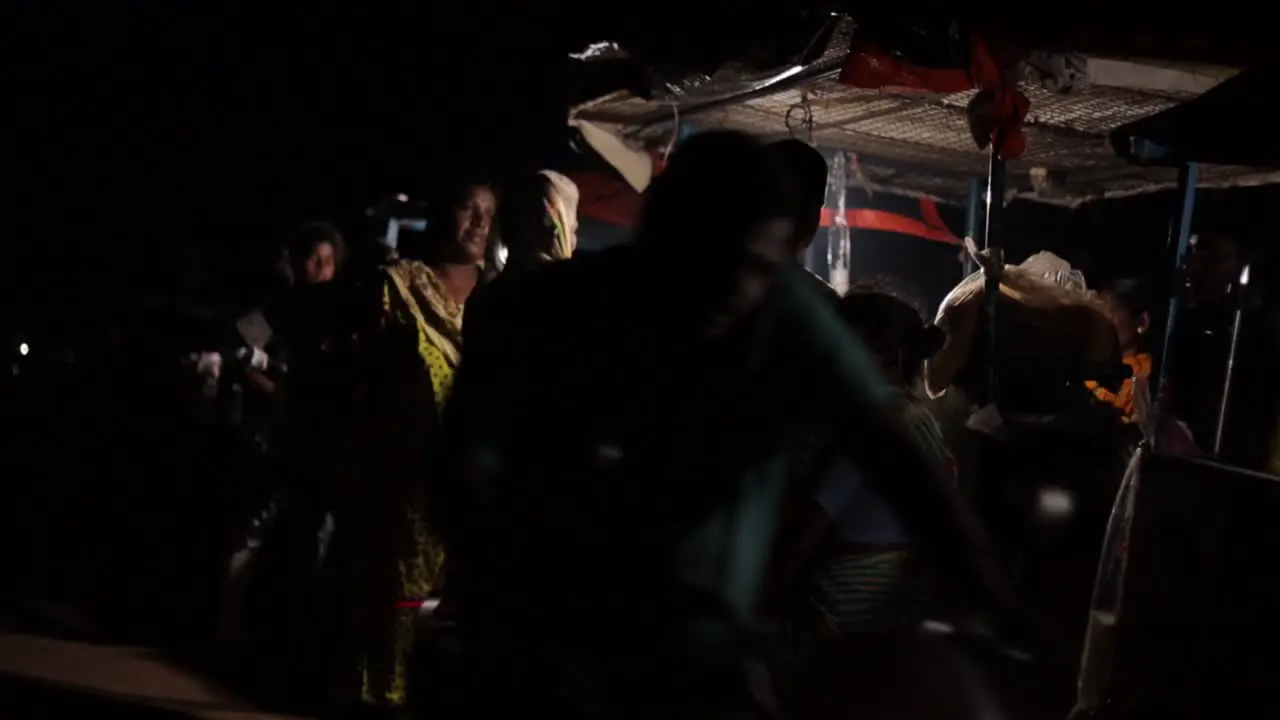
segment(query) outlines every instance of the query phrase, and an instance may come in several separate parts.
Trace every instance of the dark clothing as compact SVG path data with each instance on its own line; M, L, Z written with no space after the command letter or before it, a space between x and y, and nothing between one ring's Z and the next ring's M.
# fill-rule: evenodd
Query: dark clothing
M289 353L288 371L280 385L287 407L283 451L287 459L278 538L284 545L290 662L299 688L310 688L328 671L334 619L332 588L324 587L321 569L331 558L326 557L329 535L344 523L335 495L350 427L355 379L351 340L356 320L350 313L361 305L353 301L351 286L336 282L297 287L279 302L275 323L276 333L287 345Z
M1183 308L1178 316L1171 356L1168 360L1167 376L1173 389L1173 413L1188 425L1197 444L1208 452L1212 452L1218 412L1225 378L1233 315L1232 308L1225 304Z
M724 668L744 651L773 537L786 473L787 431L801 420L838 428L840 437L860 438L860 422L888 413L893 396L870 357L794 268L783 270L768 303L731 335L710 342L697 336L693 321L639 300L670 289L652 287L655 269L639 247L625 246L562 262L492 285L468 311L464 340L467 350L445 421L452 466L471 481L483 466L483 481L456 495L484 501L471 512L450 512L467 524L443 525L453 558L464 554L470 568L461 621L509 643L555 651L566 665L562 683L587 670L614 706L682 676ZM928 513L937 527L951 527L936 506L907 520L919 522ZM901 508L904 491L898 488L890 502ZM631 658L605 667L600 658Z
M819 276L800 265L798 269L797 275L819 296L833 303L839 303L841 296L837 290Z
M278 331L288 345L290 358L285 388L289 405L292 448L303 464L317 471L326 467L332 473L333 454L346 436L354 378L352 336L357 321L350 308L359 306L349 286L333 282L296 289L285 307L287 314Z

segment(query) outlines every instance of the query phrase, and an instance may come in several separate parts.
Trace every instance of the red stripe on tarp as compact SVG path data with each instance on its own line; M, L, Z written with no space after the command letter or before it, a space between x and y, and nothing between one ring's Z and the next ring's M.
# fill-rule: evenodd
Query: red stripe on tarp
M945 231L948 235L952 234L941 216L935 201L929 198L919 197L921 216L926 225L934 229Z
M579 214L582 218L621 228L634 228L643 210L643 197L623 180L611 173L595 172L575 172L568 175L578 186L580 194ZM945 225L933 200L926 198L919 198L922 220L883 210L855 209L846 211L848 226L853 229L882 231L908 235L950 245L962 245L961 241ZM830 208L822 208L821 227L830 227L833 212Z
M408 600L406 601L397 601L395 604L395 609L400 610L410 610L419 609L427 602L423 600Z
M881 210L863 209L846 210L846 219L849 229L867 230L898 233L950 245L962 245L961 241L945 228L935 228L919 220L896 213ZM830 227L835 213L831 208L823 208L821 223L821 227Z

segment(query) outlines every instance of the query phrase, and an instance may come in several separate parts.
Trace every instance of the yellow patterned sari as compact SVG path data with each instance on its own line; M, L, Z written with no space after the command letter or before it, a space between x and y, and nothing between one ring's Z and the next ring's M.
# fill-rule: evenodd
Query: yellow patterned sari
M420 605L442 585L443 549L423 519L423 496L431 474L428 457L460 358L463 307L455 302L429 267L418 261L403 260L385 269L379 316L367 342L366 376L369 380L361 401L356 446L360 449L347 499L357 536L351 576L353 601L347 611L357 625L355 643L360 660L362 701L383 707L402 707L406 698L406 668Z

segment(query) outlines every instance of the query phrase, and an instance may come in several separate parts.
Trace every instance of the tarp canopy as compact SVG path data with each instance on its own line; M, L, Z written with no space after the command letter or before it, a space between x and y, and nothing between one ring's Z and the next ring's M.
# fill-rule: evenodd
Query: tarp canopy
M1187 162L1280 169L1280 145L1274 141L1275 121L1270 114L1274 93L1280 89L1280 67L1267 67L1246 70L1192 100L1122 126L1111 133L1110 141L1117 154L1133 163L1145 165L1175 166Z
M976 89L903 90L892 83L872 87L840 82L868 23L837 16L834 27L813 33L807 50L777 65L777 53L762 53L771 60L751 62L747 56L727 56L719 67L684 73L682 63L659 63L653 46L630 56L651 75L645 87L636 87L637 71L620 74L617 82L588 84L602 95L578 98L573 114L578 120L608 125L627 142L640 149L662 150L685 124L747 132L766 140L790 136L855 154L866 183L888 191L909 191L956 203L967 197L969 179L987 175L988 154L975 143L969 116ZM1218 38L1232 28L1213 26L1191 35L1105 31L1085 24L1053 29L1017 31L1002 44L1028 51L1017 66L1018 89L1031 106L1020 127L1028 147L1007 164L1007 192L1071 206L1091 199L1173 187L1177 173L1159 165L1137 169L1115 154L1108 141L1113 130L1189 101L1232 75L1253 56L1239 48L1205 44L1204 38ZM1204 168L1199 180L1200 187L1228 187L1273 181L1268 174L1226 163ZM1010 35L1008 27L983 30L991 39ZM728 26L706 31L712 35L748 31ZM620 35L617 53L625 52L629 39Z

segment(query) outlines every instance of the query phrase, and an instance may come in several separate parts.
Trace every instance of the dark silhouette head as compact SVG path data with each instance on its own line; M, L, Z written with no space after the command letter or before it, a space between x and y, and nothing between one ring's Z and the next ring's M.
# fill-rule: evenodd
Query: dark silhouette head
M1237 283L1241 272L1248 262L1242 242L1229 235L1214 234L1199 237L1186 261L1186 272L1190 285L1191 302L1211 304L1222 301L1230 295L1231 288Z
M945 339L945 333L935 326L924 322L919 310L909 302L881 289L854 286L840 302L839 313L848 325L859 334L871 352L878 358L891 379L903 386L912 385L920 379L925 361L941 348Z
M790 178L764 146L739 132L710 132L696 135L677 148L667 169L653 181L638 234L638 244L658 263L669 292L677 294L684 308L710 320L711 328L722 329L760 305L780 270L794 259L791 249L793 202Z
M821 222L821 212L826 200L827 184L829 169L825 158L817 149L797 139L792 138L772 143L768 148L782 167L790 174L795 188L792 218L794 225L792 243L794 251L797 255L807 249L812 242Z
M1146 333L1150 330L1152 320L1153 298L1148 284L1138 279L1128 278L1114 281L1108 288L1102 291L1101 296L1108 306L1117 334L1121 351L1126 353L1139 351L1145 347Z

